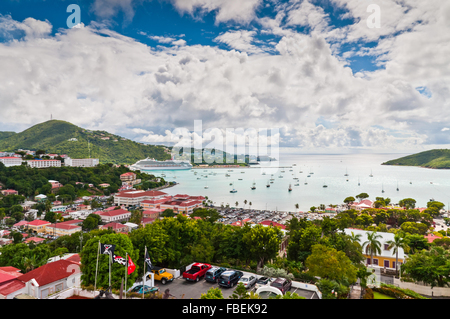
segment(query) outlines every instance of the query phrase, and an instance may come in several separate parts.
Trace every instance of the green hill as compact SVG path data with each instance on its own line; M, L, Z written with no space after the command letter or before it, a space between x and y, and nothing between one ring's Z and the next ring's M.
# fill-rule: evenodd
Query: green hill
M0 140L2 140L16 134L15 132L0 132Z
M2 139L0 133L0 151L15 151L19 149L39 150L40 149L44 150L48 153L65 154L72 158L89 158L89 153L88 142L89 140L91 158L99 158L101 163L129 164L133 164L139 160L149 157L159 160L163 160L170 159L171 155L165 152L166 148L163 146L158 146L141 144L104 131L90 131L79 127L67 122L55 120L51 120L43 123L38 124L20 133L14 134Z
M450 150L446 149L441 149L437 150L432 150L419 153L386 162L381 165L388 165L411 166L417 166L429 168L440 169L450 169Z

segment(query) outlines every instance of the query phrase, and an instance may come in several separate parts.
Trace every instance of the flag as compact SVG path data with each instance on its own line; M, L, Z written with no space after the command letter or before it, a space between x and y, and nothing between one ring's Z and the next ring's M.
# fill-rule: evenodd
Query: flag
M126 262L125 258L121 257L122 256L113 255L113 262L118 263L122 265L126 266Z
M114 255L114 252L116 245L106 244L100 244L100 253L103 254L110 254Z
M147 250L146 249L145 260L146 265L147 263L146 272L147 272L151 270L152 268L152 264Z
M129 255L128 257L128 261L127 265L128 271L128 275L129 275L135 271L136 267L132 260L131 259Z

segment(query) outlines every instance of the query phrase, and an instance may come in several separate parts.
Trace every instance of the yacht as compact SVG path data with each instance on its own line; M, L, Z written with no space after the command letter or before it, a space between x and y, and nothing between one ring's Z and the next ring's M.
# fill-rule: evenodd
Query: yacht
M269 188L270 186L270 184L268 180L266 187Z
M253 190L257 189L256 188L255 184L256 186L256 184L254 181L253 184L251 188Z
M232 175L226 174L225 175L226 177L230 177Z
M369 177L373 177L372 170L371 171L371 175L370 173Z
M292 191L292 187L290 183L288 191L291 192Z
M237 193L237 191L233 186L233 189L229 192L232 193ZM233 185L233 183L229 184L232 185Z

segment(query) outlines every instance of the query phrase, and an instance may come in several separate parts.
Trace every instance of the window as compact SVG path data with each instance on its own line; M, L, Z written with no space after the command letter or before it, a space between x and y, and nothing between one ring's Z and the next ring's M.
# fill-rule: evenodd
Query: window
M384 244L384 250L389 250L389 244Z
M41 299L47 298L49 293L48 289L44 289L43 291L42 289L41 295Z
M62 283L57 285L56 284L55 291L57 292L62 290L63 288L63 284Z
M378 259L373 259L373 263L374 265L378 265Z

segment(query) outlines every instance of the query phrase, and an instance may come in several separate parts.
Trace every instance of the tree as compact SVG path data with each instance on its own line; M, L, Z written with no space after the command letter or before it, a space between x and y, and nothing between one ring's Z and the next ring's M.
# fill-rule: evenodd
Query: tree
M374 253L377 254L381 254L381 243L376 239L381 238L383 237L375 232L368 232L367 234L368 240L361 245L370 253L371 257L371 265L373 265L373 257Z
M275 297L271 297L268 299L306 299L306 298L301 296L294 292L295 293L291 293L290 291L288 291L283 295L278 295Z
M82 228L85 230L91 230L95 229L98 225L98 220L90 215L93 215L91 214L84 220L82 224Z
M296 211L296 213L299 208L299 204L297 204L299 203L295 204Z
M434 246L428 251L423 251L410 256L407 260L401 267L402 273L417 281L426 283L434 287L444 287L450 285L450 252L441 247Z
M406 198L404 199L399 201L399 205L407 209L414 209L416 204L416 200L415 200L411 198Z
M350 203L351 203L355 202L355 198L353 197L348 197L346 198L345 198L343 202L349 207Z
M21 243L23 239L23 235L19 232L14 232L12 235L13 239L13 243L16 244Z
M244 210L245 208L246 203L247 205L247 200L244 200Z
M239 282L232 294L229 298L232 299L249 299L250 297L249 292L248 294L247 290L242 282Z
M423 223L409 222L405 222L400 227L403 232L413 234L425 235L428 229L427 225Z
M312 206L310 209L310 210L313 214L317 208L318 207Z
M408 246L410 249L410 253L413 254L423 250L427 250L431 246L430 245L427 240L422 235L414 234L410 234L406 233L405 237L405 241Z
M243 240L254 259L258 261L259 268L261 268L266 260L274 259L278 253L281 241L282 234L280 229L276 227L268 226L270 227L265 227L261 225L257 225L249 230L250 231L245 234Z
M172 217L176 216L176 215L173 210L174 209L167 209L163 211L161 215L163 217Z
M201 294L201 298L199 299L224 299L222 292L223 291L219 288L210 288L207 292L206 294Z
M370 197L369 196L367 193L360 193L362 194L356 195L356 197L358 200L362 200Z
M348 235L352 242L355 242L360 243L362 235L360 234L354 234L354 233L352 230L351 235Z
M445 205L441 202L435 201L431 201L427 203L427 208L434 208L438 211L440 211Z
M394 235L394 240L390 240L385 243L388 244L388 249L393 249L393 255L395 252L396 258L396 264L395 262L396 273L398 273L398 255L399 249L403 249L406 252L408 252L409 248L405 239L401 234L398 233Z
M306 260L305 264L311 275L336 281L342 283L346 283L350 284L356 282L357 276L357 269L346 255L344 252L338 251L336 249L319 244L317 244L312 247L312 253Z
M137 269L140 268L143 263L142 261L140 264L138 256L139 250L134 248L131 239L126 235L118 233L120 234L107 234L100 237L95 237L89 240L83 248L81 255L81 264L82 277L81 279L84 285L93 285L95 280L96 267L98 247L99 241L104 244L109 244L116 245L114 253L118 256L125 258L127 252ZM98 268L97 287L108 287L109 275L109 255L100 255L98 261ZM119 289L125 270L123 265L114 262L111 267L111 282L114 289ZM129 286L133 285L138 276L138 271L135 271L127 277L127 283Z

